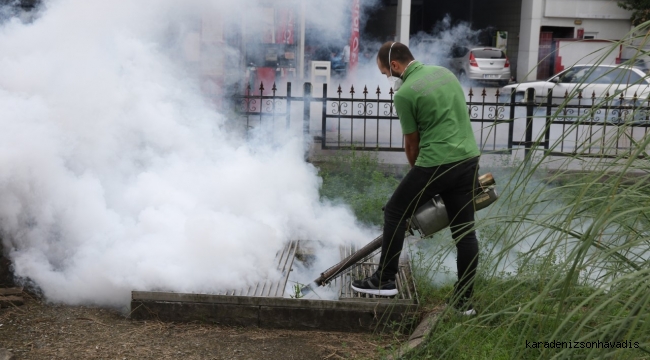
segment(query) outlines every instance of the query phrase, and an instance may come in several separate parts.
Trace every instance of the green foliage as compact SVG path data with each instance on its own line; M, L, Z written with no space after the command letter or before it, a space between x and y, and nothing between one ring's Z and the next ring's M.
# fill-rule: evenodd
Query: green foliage
M633 12L631 19L635 26L650 20L650 0L618 0L618 6L624 9L629 10Z
M304 295L302 293L302 289L303 289L305 285L303 284L297 283L293 285L292 286L292 293L294 294L290 294L291 299L292 298L299 299L304 297Z
M381 163L378 159L376 153L370 152L352 151L348 154L338 154L327 158L320 166L320 175L323 180L320 197L336 202L344 203L349 205L359 220L364 223L377 226L383 225L383 214L381 210L399 183L398 179L393 175L388 175L381 171Z

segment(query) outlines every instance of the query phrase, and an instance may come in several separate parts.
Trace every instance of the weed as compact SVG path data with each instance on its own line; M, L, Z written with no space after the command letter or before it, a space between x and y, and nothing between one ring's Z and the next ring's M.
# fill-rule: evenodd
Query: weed
M383 215L381 210L399 183L398 178L394 175L383 173L380 168L382 164L375 152L364 152L353 150L348 153L335 155L328 158L326 162L321 162L320 175L323 180L321 191L321 197L331 201L348 204L360 221L370 225L379 226L383 225Z

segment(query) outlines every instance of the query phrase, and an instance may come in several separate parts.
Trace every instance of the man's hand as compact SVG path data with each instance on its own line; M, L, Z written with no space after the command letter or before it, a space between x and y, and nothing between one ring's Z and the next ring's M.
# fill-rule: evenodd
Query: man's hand
M420 139L418 130L414 132L409 134L404 135L405 143L405 152L408 160L411 167L415 166L415 163L419 153L419 145Z

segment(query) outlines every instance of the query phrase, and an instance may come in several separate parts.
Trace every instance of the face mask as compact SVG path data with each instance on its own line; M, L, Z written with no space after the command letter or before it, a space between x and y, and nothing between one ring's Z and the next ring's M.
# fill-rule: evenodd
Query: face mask
M402 75L398 76L393 76L392 71L392 69L390 65L390 60L392 49L392 48L395 43L393 43L390 48L388 57L389 67L390 77L389 75L388 80L392 89L396 92L403 85L403 81L401 78ZM403 72L405 72L408 67L416 60L412 60L406 67Z
M392 76L388 77L388 80L393 91L397 91L403 85L403 81L400 77Z

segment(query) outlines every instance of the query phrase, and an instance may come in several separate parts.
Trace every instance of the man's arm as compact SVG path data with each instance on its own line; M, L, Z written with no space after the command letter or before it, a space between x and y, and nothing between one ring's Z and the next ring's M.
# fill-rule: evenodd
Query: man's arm
M419 153L419 145L420 139L418 130L414 132L409 134L404 135L405 143L405 152L408 160L411 167L415 166L415 163Z

